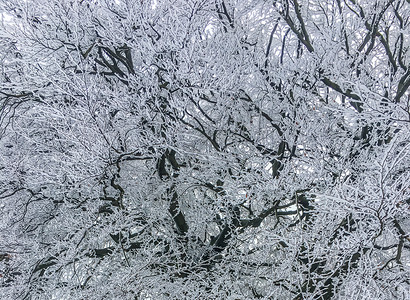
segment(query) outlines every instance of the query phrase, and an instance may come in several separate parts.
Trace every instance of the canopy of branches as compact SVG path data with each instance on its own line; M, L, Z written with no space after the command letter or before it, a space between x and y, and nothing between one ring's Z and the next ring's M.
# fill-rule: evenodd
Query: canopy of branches
M372 299L410 299L410 141L410 0L0 0L0 299Z

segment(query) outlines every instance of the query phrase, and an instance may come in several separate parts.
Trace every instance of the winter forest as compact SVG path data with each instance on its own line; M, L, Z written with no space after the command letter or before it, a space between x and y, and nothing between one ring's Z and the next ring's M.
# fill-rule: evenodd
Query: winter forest
M0 0L0 299L66 299L70 300L113 299L153 300L168 299L344 299L373 300L410 299L410 0Z

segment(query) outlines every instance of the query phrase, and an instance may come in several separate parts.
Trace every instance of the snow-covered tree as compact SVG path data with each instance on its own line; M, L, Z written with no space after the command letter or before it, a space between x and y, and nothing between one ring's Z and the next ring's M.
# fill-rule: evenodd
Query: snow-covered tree
M410 185L410 0L0 0L0 298L10 299L408 299L410 284Z

